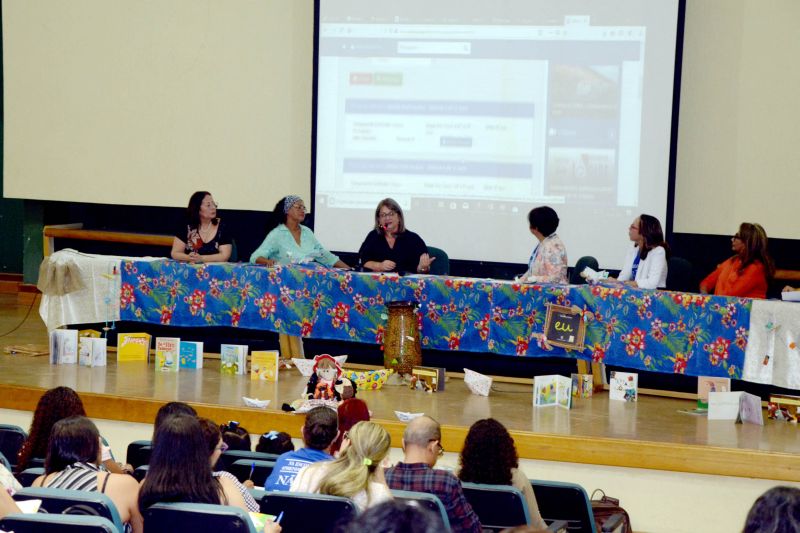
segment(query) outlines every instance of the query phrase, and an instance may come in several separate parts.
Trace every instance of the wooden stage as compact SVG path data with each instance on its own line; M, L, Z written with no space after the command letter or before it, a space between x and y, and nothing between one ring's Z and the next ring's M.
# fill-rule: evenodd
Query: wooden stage
M446 392L429 394L398 386L386 386L380 391L360 391L357 396L367 402L375 418L390 431L394 446L399 446L404 424L395 419L394 410L425 413L442 422L444 449L458 451L471 422L491 416L501 421L512 431L521 457L533 459L800 482L800 427L765 419L765 427L707 419L678 412L693 407L695 401L642 395L637 403L609 401L607 393L600 393L589 399L576 399L570 412L559 408L533 409L531 384L495 383L490 397L473 396L456 376L447 381ZM298 436L302 417L279 411L281 404L298 398L306 381L296 369L282 370L278 384L250 381L249 376L220 376L218 359L206 359L204 370L157 374L152 366L130 363L118 366L109 352L109 367L91 368L69 365L51 366L47 358L0 354L0 408L33 411L42 390L63 384L81 392L89 417L151 424L160 404L175 399L193 404L201 414L220 422L236 419L253 433L276 429ZM2 338L2 346L29 343L46 344L46 331L37 313L38 300L26 321L14 332ZM22 321L30 304L18 304L16 295L0 293L0 334L6 333ZM242 395L272 401L267 411L243 407Z

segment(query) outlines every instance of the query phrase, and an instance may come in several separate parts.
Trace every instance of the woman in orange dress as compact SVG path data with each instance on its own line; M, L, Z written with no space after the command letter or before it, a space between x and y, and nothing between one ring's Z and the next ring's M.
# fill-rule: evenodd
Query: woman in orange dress
M768 251L768 240L765 230L758 224L742 223L738 231L732 238L732 249L736 254L720 264L716 270L710 274L700 283L700 291L705 294L712 293L716 295L755 298L766 298L769 280L774 276L774 265Z

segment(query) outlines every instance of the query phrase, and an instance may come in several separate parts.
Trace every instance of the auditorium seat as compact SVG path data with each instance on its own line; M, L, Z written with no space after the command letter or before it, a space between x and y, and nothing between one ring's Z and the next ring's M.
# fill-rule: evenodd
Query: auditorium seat
M134 469L133 476L137 481L141 482L146 476L149 469L149 465L144 464L139 466Z
M137 440L132 442L127 446L126 457L126 463L130 465L135 469L142 465L145 465L149 463L150 457L152 450L152 442L149 440Z
M16 475L17 479L23 487L30 487L35 479L44 474L44 467L32 467L24 470Z
M297 493L281 491L266 491L256 490L251 492L258 503L262 513L274 515L284 512L281 524L283 531L289 532L318 533L330 533L339 521L349 521L358 513L357 508L351 499L335 496L306 493Z
M439 515L444 527L444 531L450 531L450 526L449 519L446 513L444 506L438 496L430 493L413 491L409 491L392 489L391 491L394 498L398 500L409 501L413 501Z
M146 533L173 533L183 531L211 531L229 533L257 533L254 525L246 511L237 507L221 505L193 503L157 503L144 510L143 515Z
M463 491L466 498L478 516L484 531L500 531L506 528L530 523L530 517L527 503L522 492L515 487L503 485L492 485L462 482Z
M50 514L93 514L108 519L120 532L124 529L116 507L107 495L97 492L50 488L32 487L26 487L14 494L13 498L17 501L23 501L33 499L38 499L42 500L40 508Z
M228 470L232 474L242 483L249 479L257 486L262 487L274 468L276 462L272 461L251 460L245 459L239 459L234 462Z
M450 271L449 255L442 249L428 246L428 254L435 259L431 265L430 270L430 274L435 275L449 275Z
M27 437L27 433L19 426L7 424L0 424L0 451L6 458L14 469L17 464L17 458L19 451Z
M231 450L229 449L222 453L217 464L217 469L222 470L229 470L233 463L238 460L259 461L275 461L279 455L266 453L240 450Z
M569 278L569 283L572 285L586 284L586 280L580 276L581 273L587 266L596 271L599 271L599 265L597 259L591 256L584 256L579 258L575 265L572 269Z
M566 521L568 533L598 533L596 527L590 500L585 490L578 484L554 481L530 480L542 518L548 523L555 521ZM607 524L615 523L620 515L613 515L606 520Z
M50 514L35 513L37 514L11 514L0 520L0 531L5 531L17 533L123 533L112 522L105 518L97 516Z

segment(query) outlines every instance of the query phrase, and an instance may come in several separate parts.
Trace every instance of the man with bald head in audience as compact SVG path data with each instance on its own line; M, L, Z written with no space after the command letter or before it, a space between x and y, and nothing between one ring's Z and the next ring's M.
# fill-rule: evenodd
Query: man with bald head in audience
M441 445L441 431L439 423L430 417L423 416L414 419L407 425L403 437L404 461L386 470L385 475L387 483L391 489L415 491L435 494L442 502L447 513L452 531L457 532L481 532L481 525L477 516L464 496L460 481L451 472L432 468L444 451Z

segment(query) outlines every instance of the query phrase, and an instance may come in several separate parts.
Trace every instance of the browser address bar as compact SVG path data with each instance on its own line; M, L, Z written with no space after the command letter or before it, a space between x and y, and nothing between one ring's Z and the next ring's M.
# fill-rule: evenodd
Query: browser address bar
M435 41L399 41L397 44L397 53L413 55L416 54L460 54L467 55L471 53L471 42Z

